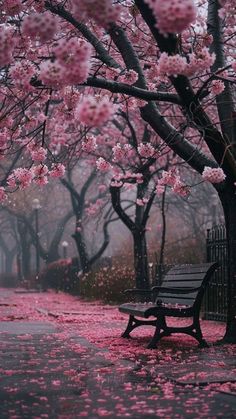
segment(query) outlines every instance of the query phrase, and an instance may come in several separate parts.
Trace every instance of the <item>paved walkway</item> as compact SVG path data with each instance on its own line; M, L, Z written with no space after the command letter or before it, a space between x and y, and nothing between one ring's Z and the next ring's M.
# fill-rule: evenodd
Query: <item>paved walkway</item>
M127 320L117 312L117 308L91 303L82 302L77 298L59 293L16 293L12 290L0 290L0 375L0 419L54 418L69 419L85 417L95 419L102 417L117 418L209 418L236 418L236 363L235 358L236 348L232 345L199 349L191 338L184 339L180 336L164 339L157 350L148 350L144 349L150 335L140 330L132 341L119 338ZM212 341L224 330L222 325L205 322L205 337Z

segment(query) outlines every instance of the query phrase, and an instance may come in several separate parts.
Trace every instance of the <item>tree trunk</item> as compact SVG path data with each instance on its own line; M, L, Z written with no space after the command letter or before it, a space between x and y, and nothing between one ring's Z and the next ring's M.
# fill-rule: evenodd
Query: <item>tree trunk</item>
M227 304L227 323L226 330L225 334L223 338L223 342L228 343L236 343L236 201L235 186L227 186L225 190L219 194L222 204L224 212L226 228L227 239L228 249L228 281Z
M22 236L21 239L21 246L22 264L22 274L23 278L27 278L30 274L30 257L31 259L30 245L27 241L22 239Z
M15 255L15 253L10 252L6 252L8 253L5 253L5 272L8 273L12 273L13 262Z
M50 247L50 251L48 253L46 261L46 264L49 264L56 261L60 259L59 251L58 250L58 246L56 246L51 249Z
M137 230L133 233L134 253L134 264L136 283L136 287L139 288L145 289L149 289L150 286L149 281L148 258L147 251L147 247L145 233L143 233L138 230Z
M74 238L78 252L80 260L81 270L85 273L89 272L91 266L90 265L89 258L87 253L86 244L83 235L82 236L81 232L76 232L71 236Z

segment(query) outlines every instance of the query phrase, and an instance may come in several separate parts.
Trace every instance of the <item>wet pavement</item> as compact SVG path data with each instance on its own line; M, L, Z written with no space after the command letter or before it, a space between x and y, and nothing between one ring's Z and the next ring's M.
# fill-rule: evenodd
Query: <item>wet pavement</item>
M0 377L0 419L37 418L80 418L84 417L95 419L102 417L117 418L214 418L236 418L236 349L231 345L199 349L191 339L182 342L179 337L163 340L158 350L145 350L145 344L149 338L141 334L136 339L128 340L120 339L119 335L127 322L117 313L117 308L92 303L80 302L79 298L54 293L24 294L24 298L12 290L1 290L0 305ZM210 334L214 335L214 328L221 327L216 324L207 326Z

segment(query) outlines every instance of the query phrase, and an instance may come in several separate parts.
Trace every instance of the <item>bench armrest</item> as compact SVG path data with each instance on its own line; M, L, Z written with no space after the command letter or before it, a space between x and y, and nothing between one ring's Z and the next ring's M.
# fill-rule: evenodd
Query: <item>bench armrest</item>
M136 294L151 294L152 292L152 290L142 289L135 288L131 289L128 289L124 290L125 295L126 293L129 294L127 293L133 294L131 293Z
M193 288L179 288L169 287L153 286L151 290L152 292L157 291L161 291L167 293L185 294L186 294L198 291L202 288L201 287Z

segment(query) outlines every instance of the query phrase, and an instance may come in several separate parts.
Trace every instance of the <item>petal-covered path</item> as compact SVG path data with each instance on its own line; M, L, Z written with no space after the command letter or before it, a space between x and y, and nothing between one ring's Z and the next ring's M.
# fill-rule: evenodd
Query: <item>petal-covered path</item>
M139 328L133 334L134 338L129 340L120 338L121 332L124 330L127 318L119 313L116 307L83 301L76 297L57 292L37 293L0 289L0 375L0 419L37 418L79 418L85 417L93 419L102 417L119 418L217 418L236 418L236 347L229 345L199 349L192 338L182 335L163 339L156 350L144 349L153 331L148 328ZM223 336L224 324L204 321L202 325L205 338L209 342L213 342Z

